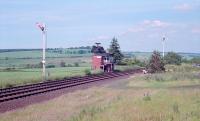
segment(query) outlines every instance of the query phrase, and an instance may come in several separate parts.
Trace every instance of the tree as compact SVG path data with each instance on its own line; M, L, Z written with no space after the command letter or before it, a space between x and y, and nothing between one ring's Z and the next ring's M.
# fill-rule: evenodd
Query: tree
M111 42L110 48L108 50L111 55L113 55L113 59L114 63L118 64L122 61L123 57L123 55L120 50L120 46L119 46L117 38L114 37Z
M154 51L150 59L148 67L149 71L152 73L165 71L164 64L161 57L160 53L158 51Z
M79 67L80 66L78 62L75 62L74 65L75 67Z
M176 53L174 52L168 52L166 56L164 57L165 63L166 64L171 64L180 65L182 62L182 57Z
M200 64L200 57L195 57L191 59L190 62L196 64Z
M94 53L98 54L102 53L106 53L106 52L102 46L94 46L96 45L92 46L91 52Z

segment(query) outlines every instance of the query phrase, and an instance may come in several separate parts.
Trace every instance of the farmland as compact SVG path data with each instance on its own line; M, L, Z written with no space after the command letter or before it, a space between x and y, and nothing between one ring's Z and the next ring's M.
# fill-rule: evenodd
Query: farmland
M133 76L129 78L116 81L100 86L92 87L84 90L80 90L66 94L52 100L38 104L36 104L20 109L8 112L0 115L0 119L6 121L27 121L32 120L43 121L45 120L52 121L56 120L61 121L113 121L117 120L120 121L133 121L131 120L145 121L149 120L158 121L162 120L163 121L199 121L200 103L199 104L200 95L199 91L200 83L199 76L200 72L200 68L195 68L188 64L184 64L180 66L168 65L166 66L167 70L172 70L165 73L152 74L148 75L139 75Z
M42 72L41 65L40 66L42 51L37 49L35 50L1 50L0 53L0 88L8 87L12 86L38 82L42 80L42 77L41 70ZM80 49L75 48L71 49L48 49L46 54L47 68L47 75L48 75L47 79L60 79L66 77L73 76L82 75L86 74L83 72L88 69L90 70L91 68L91 54L89 50L90 49ZM146 60L150 57L151 53L145 52L126 52L124 53L126 57L134 57L140 60ZM182 54L182 56L186 58L199 57L200 55L198 54ZM115 68L122 70L128 68L126 67L131 68L135 66L118 66ZM61 62L65 63L65 67L61 67Z
M40 65L42 52L41 50L28 50L24 51L13 50L15 51L5 52L0 52L0 88L10 87L11 86L20 85L39 82L42 80L42 73L41 63ZM86 51L89 53L81 54L77 54L80 49L76 49L68 50L68 49L64 51L58 51L52 52L52 50L48 50L46 55L47 59L46 58L47 63L46 68L47 66L46 72L47 70L47 78L48 80L61 79L65 77L77 76L81 76L85 74L85 70L90 70L91 72L91 53L88 52L89 50ZM127 66L118 66L117 69L123 70L127 68ZM61 62L65 62L65 65L61 67ZM92 71L92 73L97 73L94 71ZM132 69L132 66L128 67ZM64 52L67 51L68 53Z
M15 50L15 51L4 52L0 52L0 88L2 88L12 86L38 82L42 80L41 67L41 59L42 51L40 50L27 50L19 51ZM90 53L82 54L73 54L74 53L79 51L79 49L73 49L71 50L66 50L71 52L73 53L71 54L59 51L52 52L52 50L47 50L46 56L47 66L46 64L47 70L47 79L60 79L65 77L76 76L84 75L84 70L89 69L91 69L90 62L91 55ZM66 63L64 64L62 68L60 64L62 62Z

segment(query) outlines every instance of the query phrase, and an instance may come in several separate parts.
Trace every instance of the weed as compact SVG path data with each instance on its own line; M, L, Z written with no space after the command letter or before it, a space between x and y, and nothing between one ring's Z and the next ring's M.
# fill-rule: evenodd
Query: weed
M143 97L143 100L146 101L151 101L151 97L148 95L147 95Z
M179 106L177 102L175 102L172 106L174 114L175 113L179 113Z

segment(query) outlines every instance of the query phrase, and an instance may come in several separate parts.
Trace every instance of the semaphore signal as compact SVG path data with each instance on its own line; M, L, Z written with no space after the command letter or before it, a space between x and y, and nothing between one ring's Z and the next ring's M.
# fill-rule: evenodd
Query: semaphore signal
M46 46L47 36L47 32L46 25L43 23L39 23L37 22L36 24L38 28L42 31L42 36L43 46L42 44L43 48L43 53L42 60L43 68L42 75L44 82L46 80L46 76L45 65L46 61L45 58Z
M164 59L165 53L165 43L166 37L164 35L162 39L162 44L163 48L161 49L163 49L163 53L162 54Z

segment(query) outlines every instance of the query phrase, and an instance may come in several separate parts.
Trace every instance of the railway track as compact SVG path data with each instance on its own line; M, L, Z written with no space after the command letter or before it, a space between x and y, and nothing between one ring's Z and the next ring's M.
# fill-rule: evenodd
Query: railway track
M132 74L141 72L141 69L134 69L136 70L132 70L121 72L103 73L105 74L87 76L81 77L74 77L67 79L51 81L40 82L40 83L26 85L13 87L10 88L0 89L0 103L12 100L29 96L43 93L57 90L65 88L69 88L72 87L89 83L104 80L111 79L120 77Z

